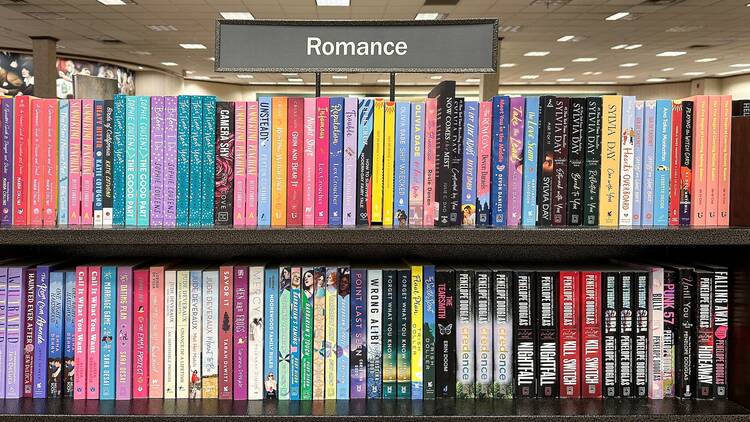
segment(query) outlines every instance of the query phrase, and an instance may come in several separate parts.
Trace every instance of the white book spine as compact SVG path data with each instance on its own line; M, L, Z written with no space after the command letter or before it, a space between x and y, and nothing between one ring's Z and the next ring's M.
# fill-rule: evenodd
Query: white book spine
M248 357L248 400L259 400L263 398L263 355L264 333L263 317L264 313L264 267L260 266L249 267L248 276L249 287L248 290Z
M649 321L649 350L650 350L648 366L649 394L649 398L654 399L663 399L664 397L662 373L663 343L663 314L664 270L661 268L652 268L650 272L651 280L651 284L649 294L649 309L651 317Z
M218 271L212 270L203 272L203 289L202 293L203 297L202 330L202 361L201 392L203 398L218 398L218 361L217 357L218 349L218 334L219 278Z
M201 357L202 345L202 275L200 270L196 271L191 271L190 280L189 333L189 384L188 399L202 398L201 389L201 382L202 372L201 367L202 361Z
M164 333L164 399L172 399L176 398L176 349L177 342L176 338L177 326L177 271L168 269L165 273L165 286Z
M189 356L189 321L190 299L190 271L179 271L177 274L176 299L176 398L188 398L189 394L190 373Z
M620 135L621 147L620 174L620 195L619 202L620 206L619 221L619 226L631 226L633 214L633 183L635 151L635 97L631 96L623 96L622 101L622 130Z

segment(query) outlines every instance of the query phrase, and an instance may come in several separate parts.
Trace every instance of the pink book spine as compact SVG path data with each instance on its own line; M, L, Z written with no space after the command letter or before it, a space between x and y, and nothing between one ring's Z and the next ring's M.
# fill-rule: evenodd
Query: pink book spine
M719 181L718 174L721 114L720 100L720 96L710 95L708 100L709 104L708 111L708 137L706 173L707 174L706 189L707 193L706 198L706 226L716 226L718 222L718 187Z
M258 101L251 101L246 103L247 113L247 154L246 165L247 163L246 178L245 226L252 227L257 226L258 186Z
M89 266L88 270L89 286L88 291L89 295L88 302L87 356L86 369L86 399L95 400L99 400L100 360L100 302L101 280L101 271L99 266Z
M82 105L80 100L70 100L69 105L70 109L69 148L69 192L68 196L69 200L68 207L69 225L77 225L81 224L80 214L81 212L81 119Z
M233 335L234 331L233 326L234 317L233 313L234 303L233 299L234 283L234 267L230 265L224 265L219 268L220 283L219 314L218 365L218 382L219 390L218 399L233 400L233 381L234 375L233 371L234 367L233 356Z
M510 114L509 150L508 191L508 211L507 226L516 226L520 225L522 212L523 159L524 143L525 99L522 97L513 97L510 101Z
M116 400L129 400L131 397L131 382L132 378L131 369L131 356L133 325L133 306L133 272L132 267L118 267L117 274L118 279L117 288L117 334L116 353L117 357L116 361L117 369Z
M58 100L54 99L45 99L46 135L45 165L46 173L44 176L44 211L43 222L44 226L56 226L58 191L58 174Z
M694 96L694 105L693 159L693 177L691 197L693 203L691 207L691 225L698 226L705 226L706 214L706 169L707 141L708 101L706 96Z
M436 114L437 108L435 99L426 99L425 135L424 146L425 150L424 173L424 211L423 226L433 226L435 218L435 199L436 177Z
M315 150L315 122L316 98L304 98L303 139L304 144L303 149L303 226L315 226L315 165L316 161Z
M246 174L247 168L247 106L245 101L236 101L234 105L235 107L235 134L234 189L234 198L233 225L236 227L245 227Z
M81 224L88 226L93 225L93 128L93 111L94 101L87 99L82 101L82 124L81 145Z
M729 226L730 186L731 158L731 127L732 117L731 115L732 101L732 96L721 96L721 140L719 148L719 173L718 226Z
M87 332L88 326L87 322L88 314L88 268L85 266L78 266L76 270L75 299L75 330L74 353L75 364L74 387L74 399L86 399L86 382L87 344Z
M328 224L328 208L329 146L329 98L325 97L318 97L316 101L315 129L315 211L314 222L315 226L324 226Z
M148 398L163 398L164 394L164 374L163 370L164 360L164 335L165 331L164 317L165 313L164 302L165 298L164 281L164 266L156 266L150 268L149 275L150 284L149 289L149 334L148 338L149 356L149 361L148 365L149 371L149 377Z
M31 102L31 147L30 164L29 168L30 172L30 187L29 204L28 208L30 212L28 223L32 226L41 226L43 223L42 213L43 201L43 175L42 170L43 150L46 148L44 108L42 99L33 99Z
M134 340L132 345L133 349L132 375L133 379L132 390L132 398L148 398L148 377L149 365L148 349L149 291L149 270L145 269L134 270L133 277L133 332Z
M489 202L491 190L492 166L491 152L492 152L492 101L482 101L479 106L479 124L477 134L477 192L478 204L485 204ZM477 223L483 225L488 225L489 221L481 221L483 216L486 218L487 213L481 213L477 219ZM477 205L478 208L482 205Z

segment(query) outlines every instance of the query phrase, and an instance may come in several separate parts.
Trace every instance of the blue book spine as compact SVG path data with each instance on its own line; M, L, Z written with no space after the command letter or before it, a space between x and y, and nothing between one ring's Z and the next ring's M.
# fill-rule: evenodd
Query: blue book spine
M424 364L423 368L424 392L423 399L435 399L436 395L436 371L435 350L436 328L436 290L435 265L423 265L423 278L424 282L423 295L423 344Z
M410 159L411 137L411 103L405 102L396 102L396 108L394 166L393 219L393 226L408 226L409 203Z
M656 127L654 173L655 180L654 191L654 211L653 213L655 226L667 226L669 215L669 200L671 153L671 124L672 102L669 100L657 100L656 105Z
M0 398L5 398L6 382L6 376L7 354L6 350L7 342L7 302L8 286L7 281L8 269L5 267L0 267Z
M37 277L35 289L35 305L34 307L35 319L33 339L34 345L34 362L39 364L33 365L33 398L46 398L47 392L47 367L49 316L49 290L50 266L37 266Z
M48 376L48 387L47 394L49 398L61 398L62 390L63 348L64 318L64 297L65 273L57 271L50 274L49 291L49 326L47 366Z
M203 98L198 96L190 96L190 154L189 177L190 184L189 189L189 226L201 226L202 202L202 169L203 153L202 149L203 129Z
M644 131L644 144L643 159L641 204L642 222L642 226L653 226L654 194L654 167L655 155L656 101L648 99L645 103L643 133Z
M75 368L75 317L76 313L75 306L75 287L76 279L74 271L65 272L64 299L64 332L63 355L64 360L63 365L63 396L72 398L74 390L73 376L71 373Z
M329 101L330 116L329 121L330 130L329 147L329 225L338 226L342 226L343 158L343 144L344 138L343 127L344 97L332 97Z
M477 136L479 105L478 102L472 101L465 102L464 117L464 124L463 163L462 186L462 200L461 209L463 213L463 225L474 226L476 223L475 218L475 211L477 191Z
M114 96L113 141L113 208L112 213L113 221L113 225L125 225L125 178L126 156L126 125L125 121L126 113L126 96L119 94Z
M522 225L527 226L535 226L537 221L537 185L538 171L537 167L539 110L539 96L526 97L526 113L524 133L524 152L523 175L523 184L522 221Z
M507 170L508 152L508 131L509 97L505 96L495 96L492 100L492 171L490 201L491 199L491 220L493 225L497 227L507 225L506 210L508 174Z
M272 110L270 97L260 97L259 102L258 132L259 140L258 163L258 226L270 226L271 206L271 163L272 147L271 128Z
M337 368L336 372L337 376L337 399L342 400L349 400L350 376L350 361L349 357L350 337L350 279L350 271L349 267L340 267L338 289L337 312L337 319L338 323L337 330L337 344L336 348L337 360Z
M116 369L115 358L115 344L116 320L115 307L117 303L116 296L116 285L117 268L113 266L104 266L102 270L101 299L101 316L100 371L100 400L115 400L116 383L115 374Z
M150 153L150 97L142 96L138 97L138 126L137 155L137 226L149 226L150 208L150 166L151 162Z
M278 299L278 268L266 268L264 280L265 297L264 316L265 323L264 354L264 369L263 373L264 385L264 399L278 399L278 393Z
M190 120L191 100L189 96L178 96L177 114L177 180L176 203L176 225L179 227L187 227L189 222L190 176Z
M216 150L215 145L216 123L216 98L212 96L204 97L203 104L203 138L202 143L203 159L202 166L201 209L201 224L204 226L211 226L214 222L214 203L215 181L215 166Z
M69 100L63 99L59 101L58 128L58 205L57 220L58 224L66 225L68 221L68 191L69 145Z
M125 160L125 185L124 206L125 218L124 223L128 226L133 226L137 225L137 194L138 142L138 98L133 96L127 96L125 102Z
M632 224L636 226L642 225L642 207L641 203L642 197L643 169L643 163L644 141L643 137L644 109L644 101L636 101L635 106L635 115L634 120L635 126L633 170L633 207L632 205L633 215Z
M300 400L301 355L301 334L300 330L301 322L301 301L300 268L296 268L292 270L292 279L290 293L291 293L290 300L290 379L290 400Z
M94 158L93 199L94 225L103 225L103 207L104 187L103 178L104 174L103 170L104 162L103 143L104 121L104 101L97 99L94 103Z

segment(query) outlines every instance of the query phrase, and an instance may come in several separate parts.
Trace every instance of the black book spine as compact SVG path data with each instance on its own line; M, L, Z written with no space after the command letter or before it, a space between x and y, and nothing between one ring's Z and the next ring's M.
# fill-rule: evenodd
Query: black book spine
M475 342L470 351L475 353L475 372L474 377L476 386L475 391L475 397L481 399L493 397L493 347L492 343L493 321L493 291L492 287L493 273L489 270L476 270L475 275L476 291L474 307L474 320Z
M750 116L750 100L744 99L746 100L736 100L732 101L732 116Z
M103 208L103 220L111 225L112 219L113 195L113 126L114 100L104 100L103 131L103 200L102 204Z
M373 134L372 125L374 109L374 102L371 100L360 100L358 107L358 150L360 150L357 159L357 184L356 201L357 205L356 216L356 225L361 226L368 226L370 222L371 196L372 161L373 153ZM370 127L368 131L362 129Z
M395 398L397 393L397 371L396 367L397 363L397 324L396 319L398 287L397 283L398 275L398 271L390 269L383 269L383 307L382 324L383 346L383 398Z
M573 226L579 226L583 224L584 175L585 163L584 142L586 111L586 98L570 98L570 105L569 132L570 140L568 150L568 197L567 224Z
M714 398L727 398L727 379L728 373L727 369L728 347L729 293L729 275L727 269L716 269L714 272L714 313L713 317L714 325L714 337L715 363L714 367L715 381Z
M452 226L460 226L462 223L461 202L463 163L463 132L464 110L465 103L463 98L456 98L453 113L453 123L451 149L450 184L449 207L449 224Z
M680 185L679 224L685 226L690 226L691 216L692 155L693 125L694 121L693 117L694 103L691 101L682 101L682 132L680 166Z
M635 312L634 373L635 396L641 398L648 397L648 322L649 318L648 295L649 290L648 273L638 271L633 273L635 285L634 300Z
M713 330L714 326L713 321L713 293L714 277L713 272L701 270L696 271L697 285L697 317L696 362L695 366L697 373L697 386L696 390L697 398L707 399L713 397L714 373L714 341Z
M584 197L584 225L589 226L597 226L599 222L599 188L601 173L601 136L602 114L602 101L600 97L588 97L586 101L585 158Z
M634 319L633 311L634 311L633 301L634 289L633 274L628 272L622 272L620 275L620 285L618 290L619 298L618 297L619 331L619 397L630 397L634 395L633 386L634 364L633 366L634 352L634 329L633 325Z
M436 275L436 321L437 325L436 342L436 393L438 398L455 398L456 376L455 326L456 320L454 270L447 268L436 268Z
M665 358L663 362L663 389L665 398L670 398L675 397L676 391L676 386L675 379L677 373L675 363L677 359L677 292L678 282L676 272L670 269L665 269L664 274L663 331L663 349Z
M512 287L513 273L508 270L496 270L493 274L492 296L493 308L492 312L493 318L493 328L492 336L494 357L493 362L493 397L498 398L513 398L513 350L509 350L508 346L513 344L512 337L514 332L513 323L513 292Z
M558 97L555 99L554 122L553 151L554 169L553 177L552 200L553 226L563 226L567 224L568 186L568 172L569 138L570 134L569 129L570 103L570 98L564 97Z
M528 271L516 271L514 275L514 301L516 305L513 310L513 345L514 365L515 397L537 397L536 386L536 357L535 314L535 273Z
M456 282L457 294L456 321L455 330L456 334L457 368L456 399L475 399L475 326L474 295L476 288L474 271L467 269L456 269Z
M411 271L408 269L400 269L398 273L397 318L397 358L398 366L411 366L410 360L411 354ZM411 397L411 387L410 376L405 377L397 372L397 398L402 399Z
M618 311L618 282L619 274L616 272L602 272L603 294L603 300L602 302L603 310L603 393L604 397L617 397L618 391L618 354L619 350L618 343L619 324Z
M538 226L552 226L552 202L554 170L554 136L555 97L551 96L544 96L540 98L540 123L539 127L540 133L539 140L537 202L538 210Z
M694 347L695 339L695 280L693 271L689 268L679 268L678 273L678 293L677 297L678 315L677 349L676 368L676 397L688 399L695 397L695 369L693 364L695 357L695 351Z
M538 397L559 397L559 373L558 337L559 333L558 320L558 301L557 293L559 272L538 272L537 277L537 304L539 317L537 321L537 343L538 393Z
M234 132L234 102L217 102L216 109L215 158L216 162L215 169L214 212L214 224L218 226L229 226L233 224L234 172L234 147L235 141Z
M449 205L450 201L451 184L452 152L453 131L455 124L455 110L456 99L452 97L439 97L437 100L437 109L436 113L437 119L436 158L438 161L436 164L436 195L435 199L437 207L435 226L446 227L450 225L450 209Z

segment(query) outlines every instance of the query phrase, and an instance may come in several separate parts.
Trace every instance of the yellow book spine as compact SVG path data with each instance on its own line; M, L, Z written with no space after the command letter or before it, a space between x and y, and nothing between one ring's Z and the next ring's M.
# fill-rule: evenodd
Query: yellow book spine
M189 398L190 375L189 360L189 310L190 306L189 293L189 271L177 271L176 307L177 311L176 316L176 372L178 375L176 378L176 398Z
M395 102L385 102L385 109L384 134L383 159L383 210L382 221L384 226L393 226L394 181L395 139Z
M622 97L618 95L607 95L602 97L603 107L601 162L600 207L599 225L604 226L618 226L619 217L620 156L621 117Z
M380 98L375 100L373 120L373 150L372 173L372 204L371 209L372 211L371 222L378 224L383 222L383 194L384 170L383 166L384 162L384 100Z
M423 396L423 293L423 266L414 264L411 268L411 389L412 399L422 400Z
M331 399L335 400L337 396L337 355L336 351L337 339L337 312L338 290L338 277L337 266L327 268L326 273L325 304L326 317L325 326L325 336L326 340L325 355L325 399Z
M271 226L285 226L286 220L287 150L287 97L272 97L272 167L271 171L272 177L271 205L272 209L271 214Z

